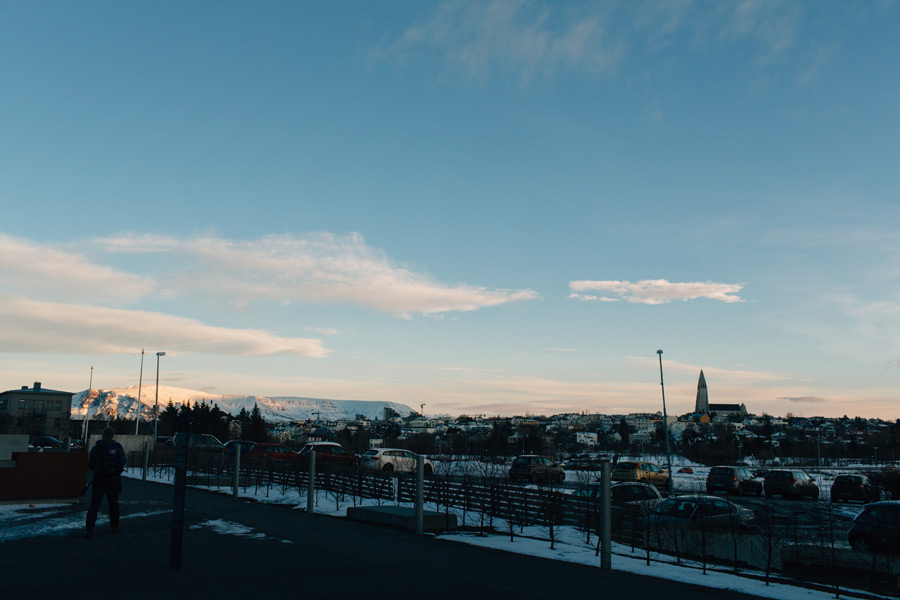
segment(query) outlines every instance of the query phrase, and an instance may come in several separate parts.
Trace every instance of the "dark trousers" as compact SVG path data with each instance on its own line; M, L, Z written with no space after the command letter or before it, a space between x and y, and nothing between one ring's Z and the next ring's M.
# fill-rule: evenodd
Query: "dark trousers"
M87 529L93 529L98 516L98 512L104 496L106 496L109 513L110 523L113 528L118 528L120 515L119 510L118 497L120 492L121 484L120 479L108 480L99 479L95 478L92 484L92 493L91 502L88 511L86 525Z

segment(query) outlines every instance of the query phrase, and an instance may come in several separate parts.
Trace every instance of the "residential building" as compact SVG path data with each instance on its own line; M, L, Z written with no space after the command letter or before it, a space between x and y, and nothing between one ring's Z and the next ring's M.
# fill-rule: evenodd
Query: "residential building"
M68 436L69 424L73 393L46 389L42 387L41 382L35 382L32 388L23 385L21 389L7 391L0 393L0 433L14 433L27 434L32 438L44 435L64 439Z

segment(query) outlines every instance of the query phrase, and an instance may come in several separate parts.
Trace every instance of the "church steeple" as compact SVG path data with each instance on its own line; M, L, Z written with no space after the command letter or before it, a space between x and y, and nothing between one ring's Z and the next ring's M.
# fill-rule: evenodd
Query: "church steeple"
M695 409L695 413L709 415L709 406L707 385L703 371L701 370L698 383Z

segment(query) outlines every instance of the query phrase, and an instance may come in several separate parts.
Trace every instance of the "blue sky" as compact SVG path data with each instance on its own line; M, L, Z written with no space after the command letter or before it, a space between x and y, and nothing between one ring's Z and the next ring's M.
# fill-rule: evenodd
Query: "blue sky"
M664 349L667 407L676 415L692 410L700 368L705 370L712 402L743 402L756 413L899 418L900 360L900 5L896 2L503 2L177 3L7 2L0 5L0 279L0 387L11 390L34 381L70 392L93 387L110 388L137 384L141 349L167 352L161 363L160 384L227 393L426 403L426 414L546 414L568 411L627 413L661 409L657 348Z

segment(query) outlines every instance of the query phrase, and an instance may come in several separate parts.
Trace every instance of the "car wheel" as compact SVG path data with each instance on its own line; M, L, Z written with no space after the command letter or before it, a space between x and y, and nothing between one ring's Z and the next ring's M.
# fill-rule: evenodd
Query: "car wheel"
M854 550L860 552L872 552L872 547L868 540L864 538L858 538L851 541L851 545Z
M433 471L431 466L427 464L425 464L423 469L424 475L425 477L429 477L432 475Z
M557 477L557 483L563 483L565 479L565 474L563 473L559 473L559 474Z
M394 469L394 465L390 463L386 463L382 469L383 474L384 473L392 473Z

